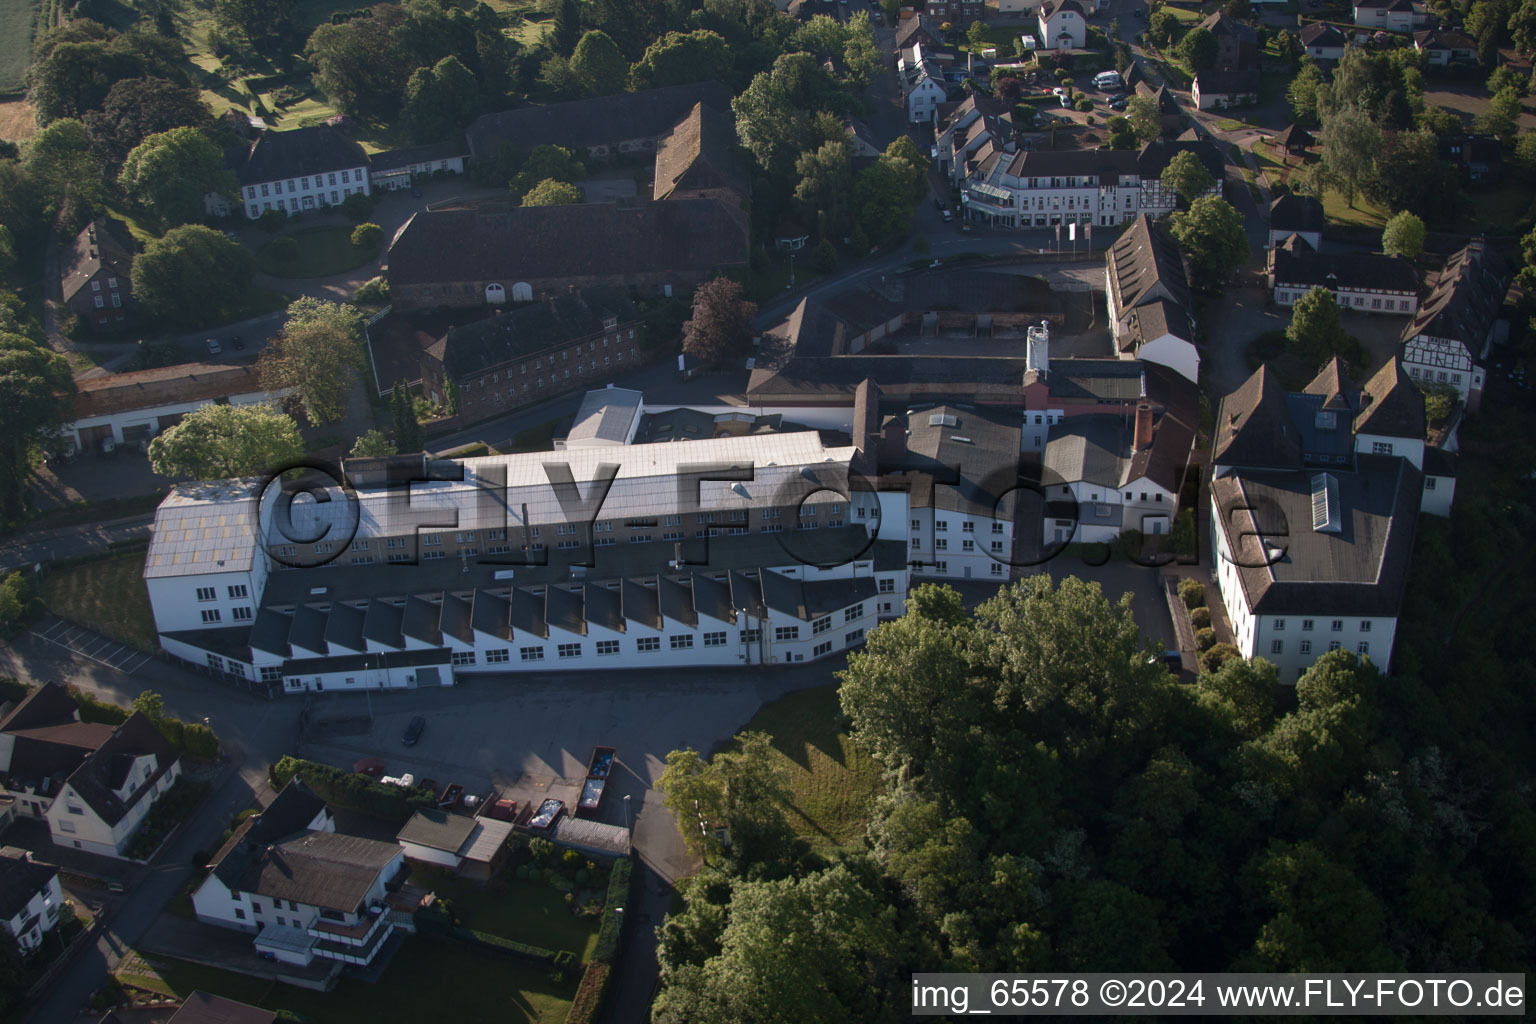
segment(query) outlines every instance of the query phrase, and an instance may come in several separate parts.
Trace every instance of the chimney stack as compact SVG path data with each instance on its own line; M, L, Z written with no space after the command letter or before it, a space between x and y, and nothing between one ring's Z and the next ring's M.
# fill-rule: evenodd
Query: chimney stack
M1136 408L1134 439L1134 450L1139 451L1143 450L1151 445L1153 434L1153 410L1151 404L1147 402L1140 402Z

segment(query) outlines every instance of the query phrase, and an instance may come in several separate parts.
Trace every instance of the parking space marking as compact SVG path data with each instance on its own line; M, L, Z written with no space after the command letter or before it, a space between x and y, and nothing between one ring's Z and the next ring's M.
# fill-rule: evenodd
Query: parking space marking
M152 656L120 642L67 622L60 620L43 629L30 631L32 635L111 669L130 675L152 660Z

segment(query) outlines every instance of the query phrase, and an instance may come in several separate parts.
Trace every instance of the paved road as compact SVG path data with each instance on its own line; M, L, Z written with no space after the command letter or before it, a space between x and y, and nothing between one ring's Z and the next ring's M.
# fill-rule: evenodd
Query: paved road
M148 537L153 515L149 514L100 523L30 532L0 545L0 572L29 567L38 563L104 552L115 542Z

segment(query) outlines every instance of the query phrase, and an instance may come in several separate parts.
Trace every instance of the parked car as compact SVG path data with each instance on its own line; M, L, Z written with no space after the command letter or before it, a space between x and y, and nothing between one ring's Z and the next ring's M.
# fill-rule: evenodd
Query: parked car
M953 220L953 215L951 211L946 208L941 211L941 215L944 222L948 223Z
M243 350L245 346L243 336L236 335L231 339L234 350Z
M222 346L216 339L208 338L205 343L208 353L216 356L222 354Z
M405 746L414 746L419 740L424 730L426 722L423 716L416 716L410 722L404 732L402 740Z
M1127 98L1124 96L1117 96L1109 102L1109 106L1112 110L1119 111L1124 111L1127 107Z

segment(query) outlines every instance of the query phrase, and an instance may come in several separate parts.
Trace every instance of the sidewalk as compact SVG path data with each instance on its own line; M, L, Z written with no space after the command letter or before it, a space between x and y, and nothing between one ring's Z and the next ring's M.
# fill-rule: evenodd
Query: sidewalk
M110 521L29 533L0 545L0 572L26 568L39 563L107 552L114 543L148 538L154 514L145 514Z

